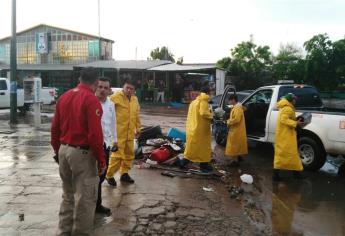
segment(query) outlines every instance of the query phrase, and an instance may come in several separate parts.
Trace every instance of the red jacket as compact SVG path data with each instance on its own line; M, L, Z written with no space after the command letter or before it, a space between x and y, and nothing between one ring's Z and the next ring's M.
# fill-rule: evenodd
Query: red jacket
M105 155L103 149L103 136L101 124L102 110L101 104L93 92L87 85L80 84L75 88L70 90L61 96L57 103L54 117L51 128L51 144L55 152L58 153L61 143L77 146L89 146L91 149L100 166L105 166Z

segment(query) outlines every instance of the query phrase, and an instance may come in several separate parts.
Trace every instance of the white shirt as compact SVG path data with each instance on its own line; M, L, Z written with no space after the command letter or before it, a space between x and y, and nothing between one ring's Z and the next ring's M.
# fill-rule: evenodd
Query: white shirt
M102 106L103 112L101 123L103 132L104 142L105 143L107 147L111 147L113 143L113 142L117 142L116 118L115 105L113 102L112 103L108 97L105 102L100 102Z

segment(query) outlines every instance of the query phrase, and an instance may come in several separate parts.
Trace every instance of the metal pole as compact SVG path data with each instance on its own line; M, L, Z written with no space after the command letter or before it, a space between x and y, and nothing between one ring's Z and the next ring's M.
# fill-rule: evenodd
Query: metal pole
M17 74L17 58L16 37L16 0L12 0L12 36L11 40L10 57L10 72L11 70L10 77L10 123L13 124L17 123Z
M101 37L101 33L100 26L101 28L100 21L100 0L98 0L98 35L100 39Z
M100 20L101 22L100 15L100 0L98 0L98 28L99 44L99 56L98 60L102 60L102 52L101 37L101 25Z

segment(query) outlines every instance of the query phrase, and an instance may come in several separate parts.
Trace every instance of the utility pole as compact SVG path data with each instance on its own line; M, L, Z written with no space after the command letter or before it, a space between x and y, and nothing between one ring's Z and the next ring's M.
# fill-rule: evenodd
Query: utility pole
M17 57L16 36L16 0L12 0L12 36L11 40L10 57L10 123L13 124L17 123L17 70Z
M100 5L100 0L98 0L98 29L99 45L99 58L97 59L102 60L101 55L102 57L101 44L101 19L100 14L101 14L100 10L101 12Z

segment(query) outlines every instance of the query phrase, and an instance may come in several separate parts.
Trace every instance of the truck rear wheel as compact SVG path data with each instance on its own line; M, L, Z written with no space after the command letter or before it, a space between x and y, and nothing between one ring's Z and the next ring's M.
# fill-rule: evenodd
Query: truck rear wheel
M316 140L311 137L306 136L302 136L298 141L298 148L301 160L302 160L303 165L306 170L311 170L315 171L318 170L325 164L327 155L323 149L321 144Z

